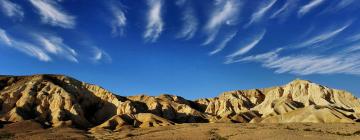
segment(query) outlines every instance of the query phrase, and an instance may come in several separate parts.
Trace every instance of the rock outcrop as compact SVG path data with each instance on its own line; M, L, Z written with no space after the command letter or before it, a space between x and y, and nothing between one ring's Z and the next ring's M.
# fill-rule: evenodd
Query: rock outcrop
M117 131L123 128L140 127L150 127L172 125L180 123L206 123L210 122L259 123L278 123L301 122L324 123L347 122L354 122L359 121L360 115L360 101L350 93L345 91L333 89L303 80L295 80L283 86L261 89L232 91L223 93L219 96L214 98L200 99L193 101L187 100L179 96L163 94L159 96L150 96L142 95L123 97L112 93L98 86L82 82L66 76L58 75L35 75L31 76L0 76L0 121L17 122L28 120L33 120L41 124L46 127L52 127L71 126L81 128L106 129Z

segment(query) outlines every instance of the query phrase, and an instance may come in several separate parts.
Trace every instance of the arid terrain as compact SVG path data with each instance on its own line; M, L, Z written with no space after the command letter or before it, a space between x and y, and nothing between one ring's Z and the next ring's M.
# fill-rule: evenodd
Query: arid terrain
M305 80L295 80L282 86L259 89L230 91L222 93L218 97L193 100L188 100L176 95L162 94L158 96L137 95L131 96L119 96L122 94L114 94L98 86L82 82L70 77L59 75L35 75L31 76L0 76L0 139L306 139L360 139L360 100L350 93L342 90L333 89Z
M105 139L109 140L114 139L124 139L163 140L175 139L176 140L225 140L230 139L239 140L237 139L262 140L272 139L281 140L301 140L305 139L310 140L336 140L343 139L356 140L360 139L360 124L354 123L336 123L332 124L314 123L282 123L278 124L268 123L257 124L247 123L200 123L182 124L170 126L153 127L145 128L130 128L115 132L104 129L102 130L88 132L84 130L80 130L72 128L63 127L44 129L38 123L27 121L18 123L8 124L4 127L0 129L0 139L25 139L32 140L55 139Z

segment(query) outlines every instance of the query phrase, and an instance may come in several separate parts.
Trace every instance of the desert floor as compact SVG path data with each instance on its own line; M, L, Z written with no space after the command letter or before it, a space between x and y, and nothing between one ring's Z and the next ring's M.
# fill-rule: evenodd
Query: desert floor
M93 130L90 132L79 130L72 128L56 128L44 129L36 123L29 121L19 123L5 124L0 127L0 139L32 139L30 140L39 139L142 139L146 140L157 139L162 139L166 140L173 139L179 140L200 139L206 140L211 139L217 140L234 139L238 140L241 139L264 140L268 139L285 140L293 140L302 139L310 140L312 139L317 140L322 139L326 140L353 139L360 140L360 124L297 124L293 123L289 124L236 124L224 123L198 124L181 124L173 126L168 126L147 128L125 129L118 132L113 132L105 130Z

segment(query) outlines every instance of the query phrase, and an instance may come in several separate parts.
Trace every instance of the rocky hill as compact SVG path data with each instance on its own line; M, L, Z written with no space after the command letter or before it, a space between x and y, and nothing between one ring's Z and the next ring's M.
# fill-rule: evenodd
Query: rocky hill
M53 127L70 126L78 128L95 130L102 129L118 130L131 127L149 127L169 125L173 125L181 123L211 123L218 122L241 123L279 123L298 122L327 123L352 123L360 120L360 100L348 92L340 90L333 89L303 80L295 80L283 86L261 89L232 91L223 93L219 96L214 98L200 99L193 101L187 100L181 97L172 95L149 96L145 95L130 96L126 97L114 94L98 86L82 82L67 76L57 75L34 75L32 76L0 76L0 121L5 122L20 122L26 120L33 120L45 127Z

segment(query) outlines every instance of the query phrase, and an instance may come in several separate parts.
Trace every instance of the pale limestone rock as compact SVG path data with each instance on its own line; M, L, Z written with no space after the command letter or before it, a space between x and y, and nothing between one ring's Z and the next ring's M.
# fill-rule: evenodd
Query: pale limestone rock
M134 115L135 118L138 123L139 123L139 127L142 128L150 127L163 126L174 125L174 123L168 120L163 118L150 113L141 113Z
M33 76L0 76L0 121L6 121L17 122L27 120L35 120L43 125L55 127L72 126L83 128L106 129L117 131L124 128L135 127L148 127L172 125L176 123L220 122L243 123L251 122L272 123L305 122L322 123L345 122L351 122L360 121L360 100L347 92L326 87L304 80L295 80L283 86L261 89L231 91L222 93L219 97L191 101L178 96L163 94L159 96L151 96L141 95L125 97L118 96L98 86L81 82L69 77L58 75L35 75Z
M127 120L124 120L120 115L116 115L114 116L108 120L101 124L93 128L94 129L99 129L99 128L112 130L113 131L118 131L125 127L129 127L133 126L128 124L130 123L125 121Z
M345 116L336 109L327 106L323 106L311 105L304 108L302 108L289 112L279 115L267 117L260 121L262 123L290 123L294 122L301 123L353 123L354 121Z

